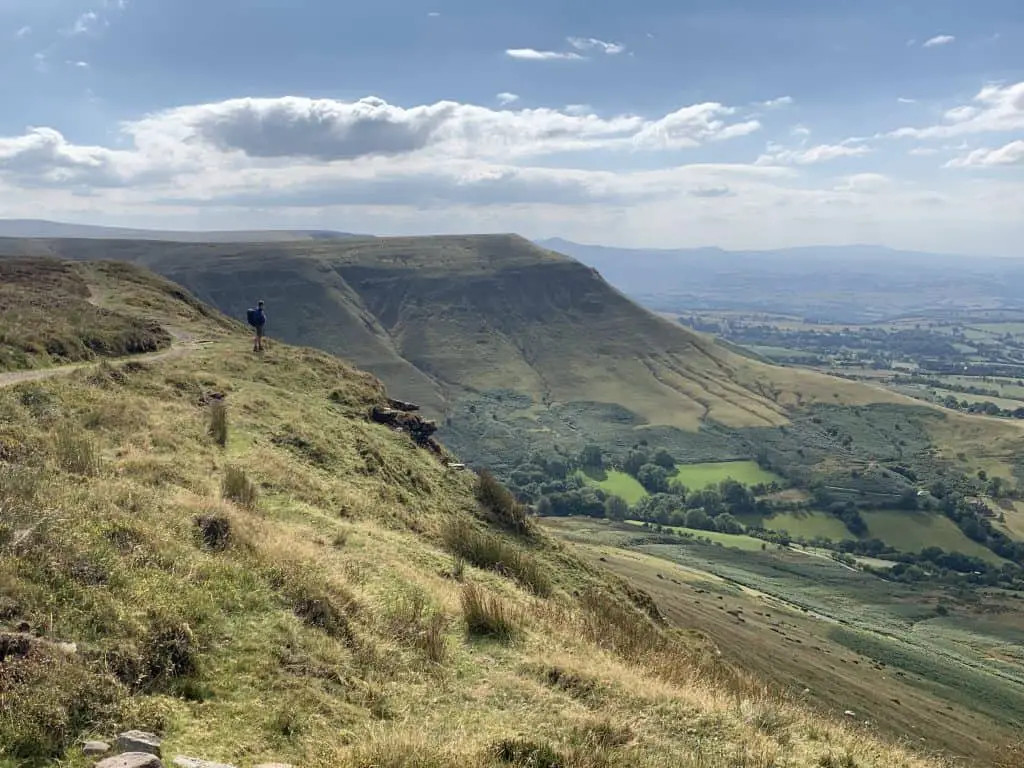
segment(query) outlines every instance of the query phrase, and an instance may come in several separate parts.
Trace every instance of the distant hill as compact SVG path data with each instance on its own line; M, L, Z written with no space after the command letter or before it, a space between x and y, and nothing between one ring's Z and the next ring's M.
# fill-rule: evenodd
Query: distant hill
M727 428L767 427L787 422L786 406L818 401L858 403L903 401L889 392L806 372L763 365L641 308L581 263L513 235L476 237L350 238L330 241L220 244L82 239L3 241L0 252L82 259L111 258L140 264L184 285L201 298L238 319L260 297L267 302L271 336L340 354L380 376L397 396L415 400L446 421L449 438L466 454L494 458L536 440L538 445L561 444L572 450L589 439L627 447L637 439L636 430L677 430L671 440L708 445L708 457L735 451L703 428L716 424ZM497 406L503 414L483 424L479 417Z
M707 309L742 309L802 315L816 319L850 323L880 320L921 311L984 309L1024 309L1024 259L952 255L898 250L867 245L805 247L762 251L728 251L716 248L666 250L617 248L576 243L561 239L540 240L538 245L566 254L598 270L613 285L652 308L668 311Z
M19 238L74 238L152 240L184 242L258 242L308 240L335 240L354 236L348 233L311 230L201 231L149 230L72 224L40 220L0 220L0 237Z
M557 542L482 478L444 465L445 454L419 448L408 432L418 417L402 413L403 429L377 423L370 413L394 414L377 379L319 351L274 343L263 356L246 354L239 327L165 280L123 263L65 263L36 259L5 263L5 284L18 284L12 299L52 319L30 341L55 352L73 328L80 338L106 338L141 327L175 337L177 352L56 368L36 381L0 374L0 767L92 766L83 744L141 728L159 737L165 764L346 766L519 767L530 765L603 767L673 765L690 753L703 765L725 765L720 757L792 753L791 768L822 766L836 754L861 768L940 768L946 761L928 754L940 746L979 765L1014 735L1000 723L1014 714L932 716L953 696L918 693L919 657L887 659L891 683L875 691L868 682L761 673L744 665L742 643L720 647L687 617L663 611L650 594L608 570L571 542ZM735 587L666 564L657 566L676 599L715 613L740 612ZM792 658L796 653L790 625L802 619L795 608L766 596L760 605L785 631L760 633L759 652ZM263 290L288 271L269 272L272 258L228 248L221 259L200 250L180 268L253 263ZM484 274L487 256L519 244L500 240L452 254L468 274ZM366 269L352 253L349 262L316 260L291 287L325 269ZM869 732L838 715L849 706L881 726ZM963 686L992 709L1017 702ZM0 326L0 347L20 345L25 337L8 338L9 315ZM309 299L325 310L325 295L342 288L332 281ZM854 656L829 640L835 665ZM813 684L817 699L784 695ZM340 307L374 292L336 296ZM891 695L906 702L892 718ZM969 717L969 737L955 731ZM401 289L400 269L387 287ZM394 306L414 300L396 293Z

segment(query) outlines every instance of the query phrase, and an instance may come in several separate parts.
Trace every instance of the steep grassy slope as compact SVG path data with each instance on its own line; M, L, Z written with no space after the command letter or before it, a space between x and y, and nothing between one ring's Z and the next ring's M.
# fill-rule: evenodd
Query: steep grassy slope
M101 279L104 268L88 265L72 265L49 260L31 259L0 260L0 371L33 368L110 356L153 351L170 346L171 336L155 323L96 305L86 278Z
M354 239L327 243L202 244L82 240L2 241L0 253L46 253L74 259L109 258L138 262L183 284L224 311L238 317L259 296L268 301L272 333L285 340L310 344L345 356L384 378L398 396L418 398L439 412L450 410L446 400L473 392L515 390L544 405L572 403L614 405L627 409L640 424L669 426L695 432L705 419L736 428L785 423L784 406L839 398L843 403L889 402L899 398L890 393L806 373L765 366L735 354L705 338L644 311L611 288L590 268L513 236L423 238Z
M720 661L707 639L666 628L643 596L537 531L510 533L500 505L477 502L473 475L447 470L437 456L414 446L408 436L369 422L366 411L385 397L378 380L318 351L276 345L263 357L250 356L243 330L165 291L161 280L141 288L132 270L123 285L109 273L93 287L97 297L208 343L161 362L97 365L38 383L0 387L0 766L87 765L75 744L133 726L157 730L165 739L165 756L184 754L247 765L271 759L312 766L693 766L706 768L845 765L918 768L940 765L771 696L757 682Z

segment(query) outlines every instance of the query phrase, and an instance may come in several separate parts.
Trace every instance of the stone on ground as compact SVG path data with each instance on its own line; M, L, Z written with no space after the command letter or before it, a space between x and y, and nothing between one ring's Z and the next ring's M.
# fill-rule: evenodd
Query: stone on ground
M140 752L129 752L120 755L104 759L96 764L95 768L164 768L159 758L153 754Z
M83 746L83 753L87 756L96 756L104 754L110 751L111 747L106 742L98 741L87 741Z
M161 753L160 745L162 741L156 735L143 731L133 730L119 734L117 738L117 748L119 752L148 753L160 757Z

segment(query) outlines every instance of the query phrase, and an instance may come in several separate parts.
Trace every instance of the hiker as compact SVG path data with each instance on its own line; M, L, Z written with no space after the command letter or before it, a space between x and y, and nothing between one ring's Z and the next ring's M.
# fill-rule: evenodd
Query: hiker
M259 300L258 304L256 309L249 309L247 312L247 318L250 325L254 328L255 334L253 351L258 352L263 351L263 345L264 329L266 322L266 317L263 300Z

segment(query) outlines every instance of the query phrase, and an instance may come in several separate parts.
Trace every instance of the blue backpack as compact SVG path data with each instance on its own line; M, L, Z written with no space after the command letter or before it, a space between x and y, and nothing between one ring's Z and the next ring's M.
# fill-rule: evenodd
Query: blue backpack
M265 321L263 319L259 310L250 307L247 311L247 320L249 325L255 328L261 327Z

